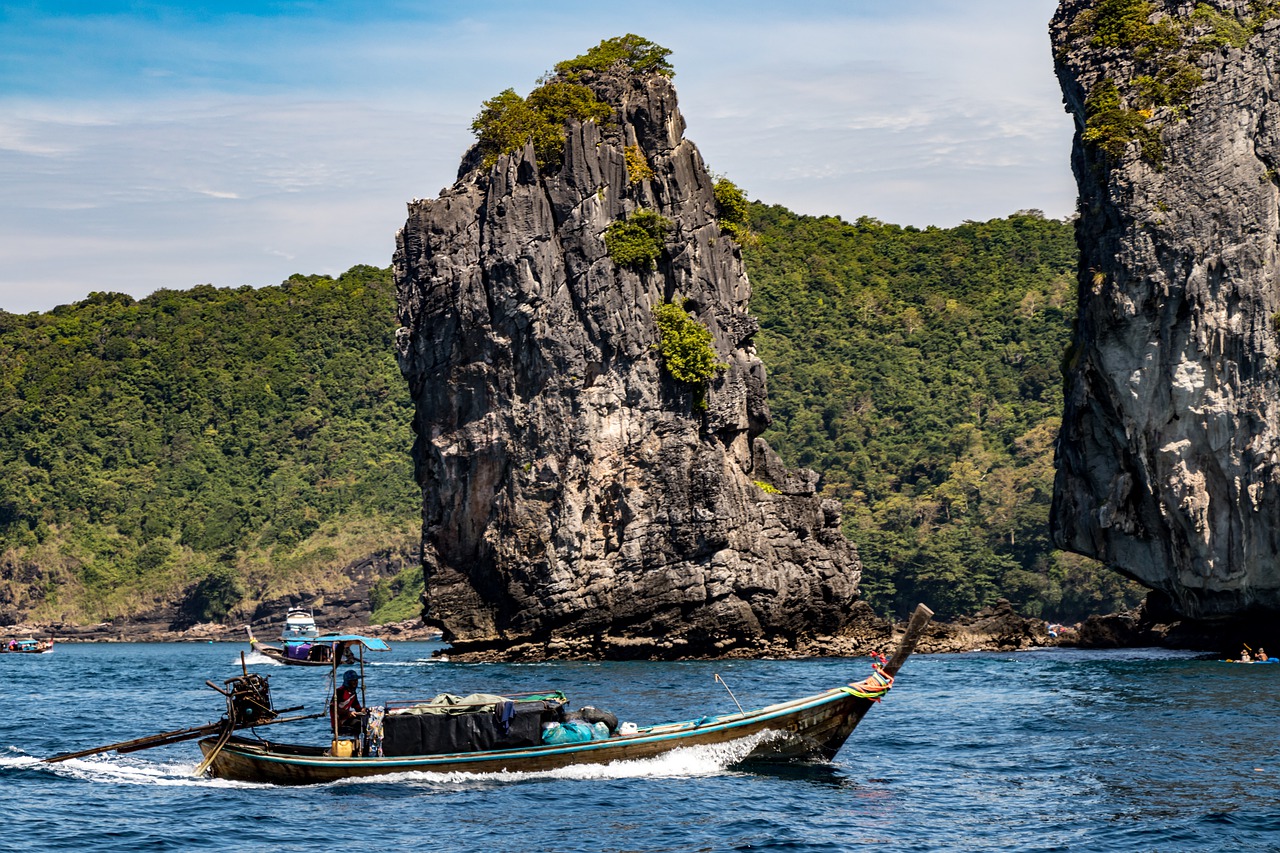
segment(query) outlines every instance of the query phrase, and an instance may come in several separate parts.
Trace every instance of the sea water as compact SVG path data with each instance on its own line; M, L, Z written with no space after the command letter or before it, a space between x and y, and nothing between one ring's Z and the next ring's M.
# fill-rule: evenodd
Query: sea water
M48 765L39 758L218 720L226 708L222 697L208 687L241 673L241 649L233 644L59 644L50 655L0 655L0 851L273 851L474 849L597 853L631 851L1069 850L1073 851L1280 850L1279 666L1243 666L1158 650L1091 652L1067 650L913 656L884 702L873 708L833 762L744 770L734 746L686 749L654 759L547 772L482 775L416 773L298 788L231 782L191 776L201 756L194 741L128 754L110 753ZM439 693L564 690L574 708L592 704L640 725L734 712L823 691L870 674L867 658L654 663L460 664L433 657L439 643L398 643L365 667L370 701L430 698ZM325 668L284 667L250 655L242 665L269 676L275 706L321 711L331 686ZM285 740L327 742L326 722L317 720L261 730Z

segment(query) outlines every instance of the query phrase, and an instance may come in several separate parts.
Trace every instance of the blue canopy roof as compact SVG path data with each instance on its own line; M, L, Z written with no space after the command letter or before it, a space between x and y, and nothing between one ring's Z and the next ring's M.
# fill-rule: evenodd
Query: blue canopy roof
M372 651L391 651L389 646L383 639L351 634L323 634L312 639L311 643L357 643Z

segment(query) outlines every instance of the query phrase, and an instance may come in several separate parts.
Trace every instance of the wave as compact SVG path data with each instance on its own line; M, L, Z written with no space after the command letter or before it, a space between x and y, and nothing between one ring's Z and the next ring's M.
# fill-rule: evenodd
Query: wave
M71 780L101 783L164 786L189 786L241 788L254 786L243 783L192 775L198 762L161 762L130 755L101 755L46 764L41 758L24 754L11 746L10 750L18 754L0 757L0 774L11 772L28 772L44 774Z

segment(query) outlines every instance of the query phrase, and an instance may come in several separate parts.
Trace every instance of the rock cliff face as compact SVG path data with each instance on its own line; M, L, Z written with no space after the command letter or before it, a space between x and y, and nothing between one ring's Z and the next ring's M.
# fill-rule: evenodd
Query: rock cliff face
M394 258L400 312L399 359L416 404L414 460L423 495L424 615L442 627L455 652L514 657L672 657L728 654L744 648L789 645L844 629L861 574L855 550L840 534L838 504L815 496L816 474L787 471L759 435L769 423L764 370L751 345L758 323L746 313L750 289L737 244L717 226L713 184L694 145L686 139L674 89L665 76L635 74L620 64L582 79L614 112L607 123L569 121L562 168L540 175L532 146L485 169L476 148L464 158L457 183L434 199L413 201ZM666 374L656 353L655 305L681 300L712 334L718 359L729 367L710 383L702 410L695 393ZM640 208L672 221L657 268L638 272L611 262L603 237L608 226ZM630 181L625 150L638 145L654 176Z
M1063 0L1051 25L1057 72L1077 129L1072 161L1081 196L1077 234L1081 251L1079 325L1066 365L1066 398L1053 512L1056 541L1064 548L1092 556L1166 594L1178 615L1194 618L1231 617L1252 609L1280 610L1280 345L1280 293L1277 289L1277 242L1280 237L1280 65L1280 21L1255 14L1254 4L1220 0L1216 3Z

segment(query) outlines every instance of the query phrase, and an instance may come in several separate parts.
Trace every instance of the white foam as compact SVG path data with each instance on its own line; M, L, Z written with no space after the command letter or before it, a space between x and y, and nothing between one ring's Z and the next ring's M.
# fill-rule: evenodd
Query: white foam
M255 650L245 654L244 661L247 664L268 664L278 666L283 666L284 664L277 660L271 658ZM236 666L241 663L239 656L233 662Z
M432 665L449 662L448 657L441 657L437 658L421 658L404 661L365 661L365 668L378 667L415 667L423 665Z
M459 786L489 782L506 782L539 779L591 781L644 778L695 778L721 775L730 767L746 758L759 743L777 737L772 731L762 733L724 744L682 747L652 758L613 761L607 764L580 764L548 771L477 773L416 771L340 780L331 784L384 784L390 782L416 782L436 785Z
M244 783L193 776L197 762L183 762L169 763L150 761L136 756L110 755L105 754L53 763L45 763L41 758L23 754L0 756L0 769L16 769L39 770L67 778L100 783L166 786L257 787ZM15 747L8 749L21 753Z

